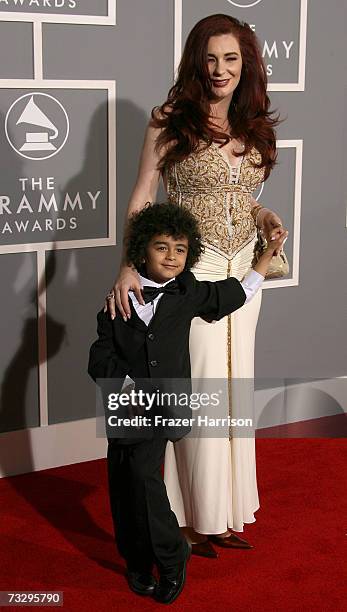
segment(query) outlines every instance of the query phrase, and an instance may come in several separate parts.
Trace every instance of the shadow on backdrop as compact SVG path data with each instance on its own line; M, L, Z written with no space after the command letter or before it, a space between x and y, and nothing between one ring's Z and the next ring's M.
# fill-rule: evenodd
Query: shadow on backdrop
M40 297L46 287L49 297L49 289L58 273L57 267L64 258L57 258L54 247L58 238L56 233L52 238L52 248L47 257L45 277L38 279L38 291L32 291L26 297L24 309L31 314L24 317L19 345L14 355L7 355L9 362L5 366L1 389L0 416L0 435L3 439L0 445L0 470L5 475L11 473L14 452L17 459L17 465L25 466L25 472L35 472L35 466L29 427L39 426L39 407L36 416L36 424L27 420L27 385L31 370L38 367L38 313ZM113 555L105 555L96 541L114 545L114 535L99 527L84 505L83 500L94 492L95 486L81 482L55 476L44 470L28 476L14 476L8 481L18 494L63 535L75 548L104 567L118 571L124 570L112 561ZM119 204L117 212L122 221L118 225L118 237L122 237L123 219L136 176L140 149L147 120L145 113L130 102L122 99L117 105L117 116L118 124L117 139L119 154L118 171L121 178L117 191ZM47 362L62 351L64 341L68 343L70 339L69 324L66 320L66 304L80 304L80 280L77 272L76 282L66 284L60 294L59 312L63 313L60 319L44 313L39 317L46 317L47 339ZM98 156L97 150L100 134L99 126L101 117L105 117L105 104L94 113L90 126L82 168L60 191L60 200L64 191L72 194L80 189L80 184L87 184L91 168ZM1 171L17 180L24 172L22 159L2 140L0 147ZM87 278L88 294L94 292L93 325L108 288L103 279L100 294L94 288L100 278L96 261L95 279L92 275ZM6 443L5 433L22 429L21 448ZM118 257L110 260L110 271L116 276L121 254L118 248ZM90 385L87 373L87 362L88 354L84 355L85 368L83 374ZM89 399L95 415L95 394ZM73 326L81 324L78 318L72 317ZM59 276L66 276L67 270L59 270ZM96 260L103 248L95 252ZM74 257L74 251L70 251L69 258ZM68 413L74 412L67 406ZM19 299L22 309L24 303ZM5 122L2 115L0 122ZM79 417L84 417L83 410Z

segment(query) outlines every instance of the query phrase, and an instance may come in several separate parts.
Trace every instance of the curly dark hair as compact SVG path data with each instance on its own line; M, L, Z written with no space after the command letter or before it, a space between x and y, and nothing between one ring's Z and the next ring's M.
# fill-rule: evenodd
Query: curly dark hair
M169 203L155 203L147 202L145 206L141 211L133 213L129 219L125 235L126 258L128 264L133 264L140 273L143 268L143 261L146 255L146 250L151 239L158 234L163 234L178 239L185 236L188 240L188 249L187 258L184 270L189 270L196 264L204 250L201 239L201 235L198 227L198 223L194 216L185 208Z

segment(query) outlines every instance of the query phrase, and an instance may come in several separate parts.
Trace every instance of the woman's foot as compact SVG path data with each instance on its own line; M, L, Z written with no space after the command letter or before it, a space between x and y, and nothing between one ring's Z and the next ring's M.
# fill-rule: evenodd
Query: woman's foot
M190 541L192 548L192 554L208 558L217 558L218 554L215 550L212 545L209 541L208 536L195 532L193 528L184 527L180 529L189 543Z
M237 536L233 533L229 531L219 535L213 535L209 536L210 541L217 545L221 547L227 548L250 549L254 547L246 541Z
M209 558L217 558L218 554L213 547L209 540L205 540L205 541L198 543L193 543L192 546L192 554L195 555L204 557Z

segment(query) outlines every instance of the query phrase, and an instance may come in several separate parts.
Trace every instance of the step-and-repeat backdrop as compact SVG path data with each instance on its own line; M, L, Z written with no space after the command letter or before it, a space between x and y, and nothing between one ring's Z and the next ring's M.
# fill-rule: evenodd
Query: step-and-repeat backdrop
M300 376L295 369L297 345L291 345L292 330L298 323L299 312L290 312L302 294L305 308L310 309L301 274L303 253L313 253L323 232L317 224L317 242L301 223L316 211L314 223L318 224L327 204L323 192L319 202L310 193L310 185L324 178L327 151L314 172L305 157L317 148L316 130L320 128L325 148L323 119L318 107L325 98L317 99L320 78L334 80L331 72L326 76L330 61L342 61L334 54L338 31L326 52L320 36L319 12L327 12L326 3L301 0L145 0L0 0L0 47L2 62L0 78L1 168L0 199L0 264L3 294L2 307L1 397L0 428L3 447L0 469L3 474L34 469L102 456L105 442L95 438L94 412L95 390L86 373L89 346L95 335L95 315L118 270L124 212L135 180L140 149L150 108L163 102L173 81L187 34L198 20L211 13L227 13L249 23L260 39L273 104L286 120L278 130L278 164L271 178L253 195L281 215L290 232L286 247L291 271L287 278L265 282L264 304L256 355L260 375L269 376L272 367L276 376ZM322 377L325 361L312 353L313 368L301 368L302 376ZM341 346L327 376L340 376ZM307 363L309 337L301 331L303 357ZM304 159L311 174L304 201ZM336 106L334 119L337 124L342 119L342 108ZM14 443L24 450L14 457ZM283 335L289 341L283 356ZM333 339L326 344L326 350L332 352ZM317 333L320 320L313 317ZM336 1L330 12L339 10ZM158 198L166 196L161 187ZM344 229L344 213L340 229Z

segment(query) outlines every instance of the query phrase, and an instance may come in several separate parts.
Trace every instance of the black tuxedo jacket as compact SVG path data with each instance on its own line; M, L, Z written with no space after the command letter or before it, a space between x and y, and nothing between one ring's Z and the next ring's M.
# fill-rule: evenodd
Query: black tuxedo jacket
M158 303L155 314L148 326L139 318L130 300L132 315L130 319L125 322L119 312L113 322L108 313L100 311L97 316L97 328L98 338L90 348L88 371L93 380L100 378L112 378L122 382L128 374L132 379L161 379L161 391L174 391L170 386L170 379L190 379L191 373L189 350L189 335L192 318L199 316L207 317L214 320L218 320L238 309L245 303L246 296L241 284L234 276L218 282L197 281L192 272L183 272L176 279L179 284L179 292L175 294L163 294ZM117 390L121 391L122 383Z
M234 276L218 282L197 281L192 272L184 272L176 278L180 288L179 293L171 295L164 293L160 299L155 313L148 326L139 318L130 300L132 315L125 323L119 312L113 322L108 314L101 310L97 316L98 327L97 328L98 338L90 348L88 371L92 378L125 378L127 374L132 378L190 378L191 374L189 351L189 335L191 322L194 317L201 316L218 320L238 309L244 304L246 296L241 284Z

